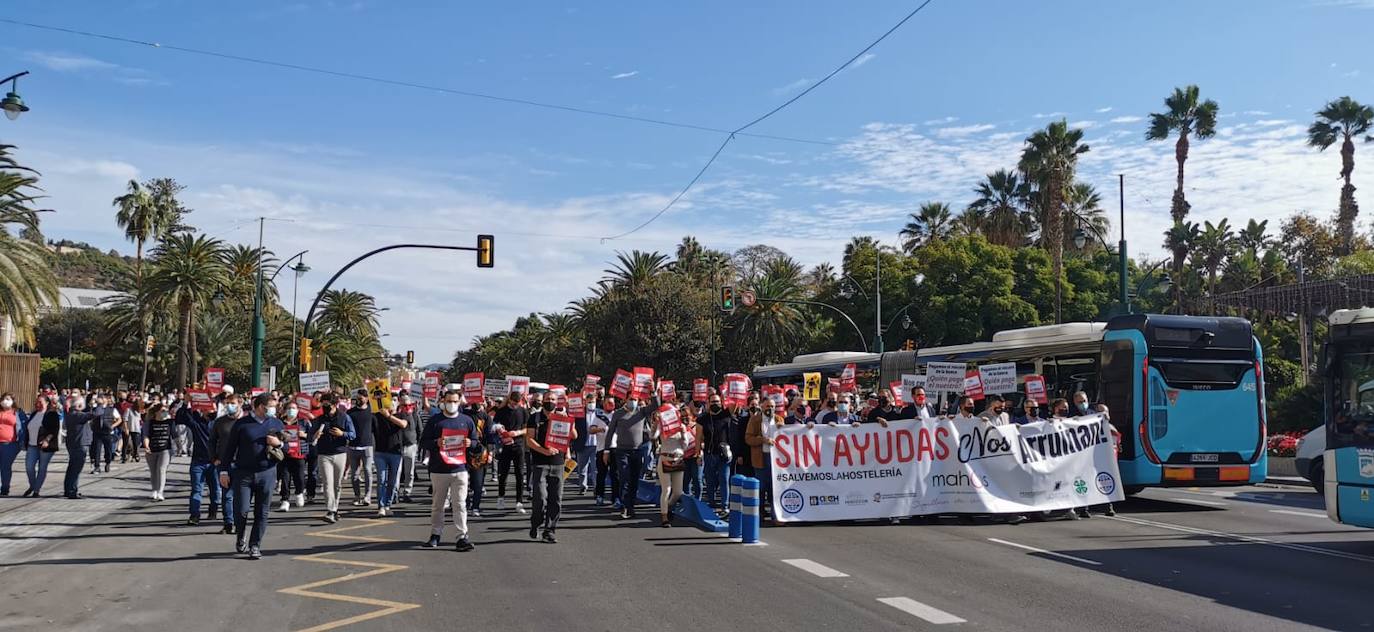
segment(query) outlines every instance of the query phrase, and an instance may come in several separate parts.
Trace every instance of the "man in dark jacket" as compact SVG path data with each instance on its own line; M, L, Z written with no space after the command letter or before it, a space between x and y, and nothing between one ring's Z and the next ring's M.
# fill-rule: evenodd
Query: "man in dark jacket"
M733 415L722 406L722 398L718 393L709 396L707 411L699 420L703 435L703 443L702 450L705 456L705 480L704 499L713 509L722 510L726 508L729 491L730 464L733 450L730 446L730 430L733 423Z
M354 428L355 435L349 442L346 476L351 479L354 496L353 506L369 506L371 502L372 489L374 477L372 471L375 452L375 443L374 432L378 418L370 411L370 402L367 391L360 389L353 397L352 406L347 412Z
M65 442L69 460L64 480L64 496L69 499L84 498L79 492L79 479L84 466L87 452L93 441L93 433L90 425L92 421L98 419L96 415L86 411L86 399L80 395L69 398L69 407L64 416L64 423L66 434Z
M272 493L276 486L275 474L278 460L271 456L272 449L282 450L284 426L276 416L277 399L269 394L262 394L253 398L253 413L238 420L231 430L227 446L222 454L230 470L220 473L220 483L234 491L236 551L255 560L261 558L261 542L266 533ZM251 503L254 514L251 537L247 531L247 513Z
M323 520L329 523L337 523L339 496L346 468L348 444L355 436L354 427L348 414L337 406L337 396L332 393L326 393L321 396L321 414L314 419L312 440L325 493L326 509Z
M208 491L210 503L207 519L214 521L221 498L221 491L218 484L212 451L210 447L213 429L213 422L202 414L183 402L174 403L176 425L187 429L192 446L189 472L191 486L188 525L193 526L198 525L201 515L201 504L204 493ZM233 512L226 510L226 515Z
M231 392L224 396L222 403L224 415L216 419L212 425L210 437L210 456L218 474L228 474L231 463L225 453L230 447L229 440L232 429L242 415L241 400L238 394ZM223 519L224 525L220 533L235 534L234 509L234 494L227 484L221 484L220 494L222 499ZM219 481L224 481L224 476L218 476Z

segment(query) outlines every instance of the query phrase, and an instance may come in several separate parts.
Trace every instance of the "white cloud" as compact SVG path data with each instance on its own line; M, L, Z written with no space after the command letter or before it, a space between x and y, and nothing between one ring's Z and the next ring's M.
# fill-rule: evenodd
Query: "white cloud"
M76 72L90 70L108 70L118 68L116 64L81 55L61 52L29 51L23 55L29 61L56 72Z
M1115 117L1110 120L1111 123L1119 124L1139 122L1145 119L1140 116L1133 116L1130 115L1126 116Z
M1033 115L1033 118L1039 119L1050 118L1058 118L1063 117L1068 114L1064 112L1057 112L1043 113L1037 113Z
M865 53L848 66L848 68L856 68L863 65L878 55L871 53Z
M1246 110L1241 112L1242 114L1256 116L1267 116L1271 114L1270 112L1261 110Z
M1114 108L1110 106L1099 108L1094 111L1097 113L1104 113L1111 112Z
M932 119L924 121L923 124L928 125L934 125L947 124L952 122L959 121L959 117L947 116L942 118Z
M801 89L809 85L813 81L808 78L801 78L797 80L785 85L773 89L772 92L775 95L780 95L790 93Z
M935 130L935 134L940 137L954 137L971 135L990 130L995 128L996 126L992 124L973 124L971 125L941 128Z
M1282 119L1263 119L1261 120L1254 121L1253 125L1260 127L1269 127L1283 125L1291 123L1291 121Z
M1096 126L1098 122L1091 120L1081 120L1079 121L1074 121L1069 123L1069 127L1073 129L1088 129Z
M634 70L627 72L622 72L611 76L610 78L614 80L623 79L633 77L639 74L639 70Z

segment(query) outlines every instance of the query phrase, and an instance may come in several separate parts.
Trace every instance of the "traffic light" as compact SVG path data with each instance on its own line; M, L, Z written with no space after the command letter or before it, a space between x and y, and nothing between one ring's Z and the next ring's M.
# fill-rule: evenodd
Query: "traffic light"
M155 336L149 335L146 340L145 349L145 354L151 354L155 347Z
M494 267L494 235L477 235L477 266L480 268L490 268Z
M415 355L413 350L408 350L406 353L406 365L413 365L415 360Z
M911 351L915 350L915 344L913 340L907 339L902 346L902 350L907 351Z
M721 289L720 308L722 312L731 313L735 310L735 299L733 286L729 285L723 285Z
M310 367L312 360L312 340L308 338L302 338L300 341L300 347L299 358L300 364L303 369Z

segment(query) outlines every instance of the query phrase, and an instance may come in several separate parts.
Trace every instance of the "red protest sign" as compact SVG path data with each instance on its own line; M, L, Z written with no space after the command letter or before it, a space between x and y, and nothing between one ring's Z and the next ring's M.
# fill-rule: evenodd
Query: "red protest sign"
M464 466L466 462L466 442L468 438L468 432L466 428L462 429L443 428L439 440L439 456L443 462L452 467Z
M210 389L187 389L186 391L192 409L202 413L207 412L211 413L215 412L216 407Z
M599 386L601 378L600 376L592 374L587 374L584 379L583 386L583 390L594 389Z
M266 389L261 387L251 387L249 394L250 398L257 397L257 396L266 392Z
M727 404L739 406L744 406L747 402L749 383L748 377L742 374L734 373L725 375L724 392L724 398Z
M681 420L675 405L665 404L658 409L660 436L676 435L681 432L682 428Z
M984 390L980 372L975 369L966 371L964 383L964 394L976 400L980 400L984 398Z
M430 371L425 374L423 385L423 397L431 399L437 399L440 387L441 373L434 371Z
M654 373L654 369L647 367L634 367L633 372L633 377L632 394L641 399L645 399L649 398L653 391Z
M568 414L574 417L584 417L586 414L585 401L582 395L578 394L573 394L566 397L566 402Z
M313 401L311 395L304 393L296 393L294 396L294 400L298 408L302 411L309 411L313 406Z
M1024 379L1024 386L1027 397L1038 403L1043 405L1048 403L1045 384L1044 377L1039 375L1027 375Z
M617 369L609 391L610 395L619 399L624 399L629 395L633 382L633 374L622 369Z
M676 391L674 382L670 380L664 380L659 382L659 394L662 401L668 402L675 401L676 397Z
M771 402L776 410L781 411L785 410L786 404L785 395L781 386L769 384L761 386L761 392L762 396Z
M845 365L840 376L840 388L846 392L855 392L857 389L856 374L856 365L852 363Z
M544 447L557 451L566 451L570 445L573 426L572 419L568 415L554 412L549 415L548 427L544 442Z
M205 376L205 382L207 386L217 391L221 389L224 384L224 379L225 371L221 368L210 367L206 369Z
M903 388L903 383L901 380L898 380L890 382L889 387L891 395L890 396L894 404L898 406L904 405Z
M709 380L698 378L693 381L692 399L695 401L707 401L709 392Z
M839 393L844 391L841 387L841 382L839 378L827 378L827 393Z
M507 375L508 388L510 393L521 393L525 395L529 394L530 377L526 376L519 376Z
M483 395L485 379L484 373L478 372L466 373L463 378L463 390L464 400L469 403L478 403L483 401L484 393Z

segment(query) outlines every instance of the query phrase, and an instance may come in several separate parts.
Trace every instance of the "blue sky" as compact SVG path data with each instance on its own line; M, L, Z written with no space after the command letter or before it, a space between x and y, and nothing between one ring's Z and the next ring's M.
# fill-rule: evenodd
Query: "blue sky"
M477 231L498 236L498 269L478 272L467 256L445 253L388 254L349 272L340 284L378 295L389 348L416 350L421 362L445 361L475 335L508 326L517 315L560 309L599 278L617 249L670 249L686 233L723 250L768 242L808 264L837 260L850 235L871 234L896 243L896 232L919 202L942 199L962 209L983 173L1014 165L1025 133L1060 116L1083 128L1092 150L1081 161L1082 176L1115 202L1117 173L1127 174L1127 225L1133 252L1158 257L1172 186L1172 146L1143 142L1144 120L1174 86L1195 83L1222 106L1221 133L1196 145L1187 170L1196 220L1278 218L1300 207L1326 215L1336 206L1338 155L1304 148L1301 131L1323 102L1343 95L1374 102L1373 1L1039 2L937 0L858 63L751 132L827 141L830 146L740 137L677 208L629 239L600 242L646 220L686 183L721 141L721 135L514 105L0 24L0 71L32 70L19 87L33 111L16 122L0 121L0 140L20 146L20 158L43 171L51 208L44 232L129 252L114 225L109 203L129 178L172 176L187 185L192 224L235 242L256 239L249 218L273 216L266 245L283 256L310 248L300 295L311 297L332 270L368 248L403 241L470 242ZM837 66L916 6L914 2L495 3L332 1L212 3L169 0L62 2L10 0L0 17L301 65L718 128L734 128L777 105ZM1355 174L1362 194L1374 190L1374 166Z

